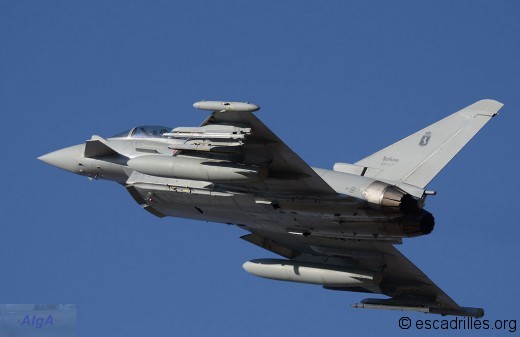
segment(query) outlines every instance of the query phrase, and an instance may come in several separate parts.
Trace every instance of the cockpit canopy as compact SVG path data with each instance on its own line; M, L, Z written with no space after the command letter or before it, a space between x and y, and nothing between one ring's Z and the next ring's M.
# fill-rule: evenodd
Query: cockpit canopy
M139 126L134 128L120 133L108 138L161 138L164 133L170 132L173 128L162 126Z

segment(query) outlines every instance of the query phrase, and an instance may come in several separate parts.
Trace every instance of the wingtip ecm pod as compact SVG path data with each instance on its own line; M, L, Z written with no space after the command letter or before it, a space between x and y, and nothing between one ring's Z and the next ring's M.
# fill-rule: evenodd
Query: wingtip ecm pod
M257 105L252 103L244 102L215 101L199 101L193 104L194 108L202 110L216 111L220 111L224 112L226 111L243 112L253 112L258 110L261 108Z

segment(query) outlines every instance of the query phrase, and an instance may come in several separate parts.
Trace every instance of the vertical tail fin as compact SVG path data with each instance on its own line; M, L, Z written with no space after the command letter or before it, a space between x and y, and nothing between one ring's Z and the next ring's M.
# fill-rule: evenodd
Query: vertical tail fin
M487 122L498 113L503 104L497 101L485 99L477 102L425 128L373 154L357 162L356 165L371 168L365 175L380 179L398 181L419 187L424 188Z

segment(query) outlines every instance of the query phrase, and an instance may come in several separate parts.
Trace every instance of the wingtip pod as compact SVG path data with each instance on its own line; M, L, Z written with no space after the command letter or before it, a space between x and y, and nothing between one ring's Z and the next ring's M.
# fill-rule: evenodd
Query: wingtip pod
M247 102L240 102L218 101L199 101L193 104L194 108L202 110L217 111L225 111L246 112L253 112L259 110L260 108L258 105Z
M447 308L441 308L436 303L422 302L417 302L417 300L395 299L381 299L369 298L351 305L352 308L375 309L380 309L404 311L413 311L426 313L437 314L444 316L458 316L480 318L484 316L484 309L480 308L463 307Z

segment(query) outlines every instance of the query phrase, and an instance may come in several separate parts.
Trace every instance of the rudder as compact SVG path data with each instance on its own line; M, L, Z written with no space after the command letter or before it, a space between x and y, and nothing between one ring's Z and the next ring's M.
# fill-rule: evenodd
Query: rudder
M494 100L486 99L477 102L425 128L373 154L355 163L357 165L375 169L367 171L367 176L384 180L396 181L424 188L491 118L497 114L504 104Z

